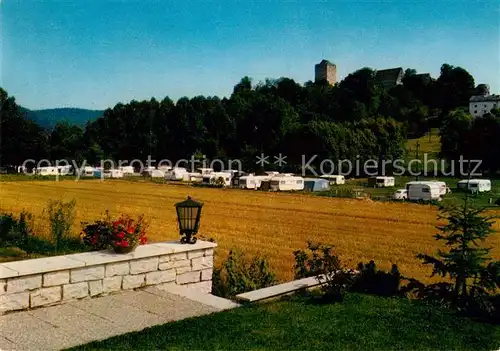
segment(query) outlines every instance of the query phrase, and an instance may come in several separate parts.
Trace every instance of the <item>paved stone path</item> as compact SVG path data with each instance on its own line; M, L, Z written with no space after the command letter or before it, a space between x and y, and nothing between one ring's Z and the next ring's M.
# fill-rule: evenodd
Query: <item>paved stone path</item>
M120 294L91 299L79 300L65 304L9 314L0 317L0 350L59 350L118 335L190 317L203 315L239 306L233 302L210 295L203 295L190 292L185 294L182 290L163 291L156 288L149 288L142 290L125 292Z

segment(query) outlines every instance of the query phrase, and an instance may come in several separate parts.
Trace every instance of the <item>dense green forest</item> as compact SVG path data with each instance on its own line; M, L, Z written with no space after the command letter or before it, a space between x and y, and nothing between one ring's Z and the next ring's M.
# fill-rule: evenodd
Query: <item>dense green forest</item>
M81 161L85 159L89 165L104 159L127 160L137 159L146 160L149 154L155 160L189 158L194 154L204 155L209 159L240 159L248 170L255 169L255 157L261 153L268 155L286 154L288 167L301 165L302 155L317 156L334 160L345 159L394 159L404 155L406 138L422 136L430 128L440 128L442 143L442 156L448 159L456 159L461 155L476 159L484 159L483 170L496 171L500 169L500 159L494 156L500 145L500 113L496 111L482 118L472 119L467 112L468 101L475 88L474 79L464 68L443 64L439 78L432 79L411 69L406 69L402 84L386 90L375 78L375 70L363 68L350 74L334 86L323 83L308 82L302 85L289 78L271 79L254 84L249 77L242 78L228 98L198 96L191 98L184 97L175 102L167 96L163 100L135 101L120 103L104 111L103 116L81 127L63 121L51 129L46 129L29 119L5 90L0 89L1 118L1 138L0 159L2 165L18 165L27 159L63 159Z
M65 122L83 127L87 122L95 120L103 115L104 111L100 110L92 110L77 108L59 108L35 110L31 110L21 107L20 106L22 112L24 112L27 118L35 122L43 128L52 129L60 122Z

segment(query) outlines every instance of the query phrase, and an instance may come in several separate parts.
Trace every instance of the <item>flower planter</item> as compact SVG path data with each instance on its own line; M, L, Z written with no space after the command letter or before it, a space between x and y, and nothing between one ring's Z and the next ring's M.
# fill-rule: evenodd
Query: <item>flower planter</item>
M133 245L135 246L129 246L125 247L121 246L113 246L114 253L125 254L132 252L136 249L137 245Z

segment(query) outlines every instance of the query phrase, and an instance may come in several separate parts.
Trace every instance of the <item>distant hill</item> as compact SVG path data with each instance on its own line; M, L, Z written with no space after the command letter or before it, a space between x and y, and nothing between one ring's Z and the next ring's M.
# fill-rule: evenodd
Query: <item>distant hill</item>
M103 110L91 110L76 108L60 108L37 110L29 110L25 108L20 108L26 115L28 119L32 120L43 127L51 129L59 122L65 121L71 124L75 124L83 127L88 121L92 121L102 116L104 112Z

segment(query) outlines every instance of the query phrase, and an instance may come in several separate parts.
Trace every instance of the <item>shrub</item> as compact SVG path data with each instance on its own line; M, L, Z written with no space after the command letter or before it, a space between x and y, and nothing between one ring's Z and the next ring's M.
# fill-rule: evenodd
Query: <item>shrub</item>
M106 212L105 218L94 222L89 224L85 222L82 222L83 229L81 235L82 242L87 246L93 251L107 249L109 245L111 234L111 221L108 210Z
M375 262L372 260L367 264L359 263L357 268L359 273L355 278L354 282L351 288L352 291L384 296L392 296L398 294L402 278L397 265L393 264L390 272L377 270Z
M254 256L253 258L249 258L236 251L230 251L228 259L218 268L214 269L212 283L212 294L222 297L230 298L241 293L267 287L273 285L276 281L275 274L271 271L266 257Z
M32 215L26 212L22 212L17 220L12 214L4 214L0 216L0 247L18 246L21 243L26 240L26 239L32 232L28 222L32 220Z
M76 214L76 201L64 202L59 200L57 201L49 201L48 210L49 219L51 226L51 233L55 246L56 253L57 252L64 247L65 242L71 237L71 230Z
M296 262L294 266L295 274L295 278L298 279L306 277L315 276L320 285L323 292L323 297L328 301L342 301L345 292L350 288L353 283L353 272L343 269L340 260L333 251L333 245L315 244L307 242L309 253L302 250L294 251L295 260Z

